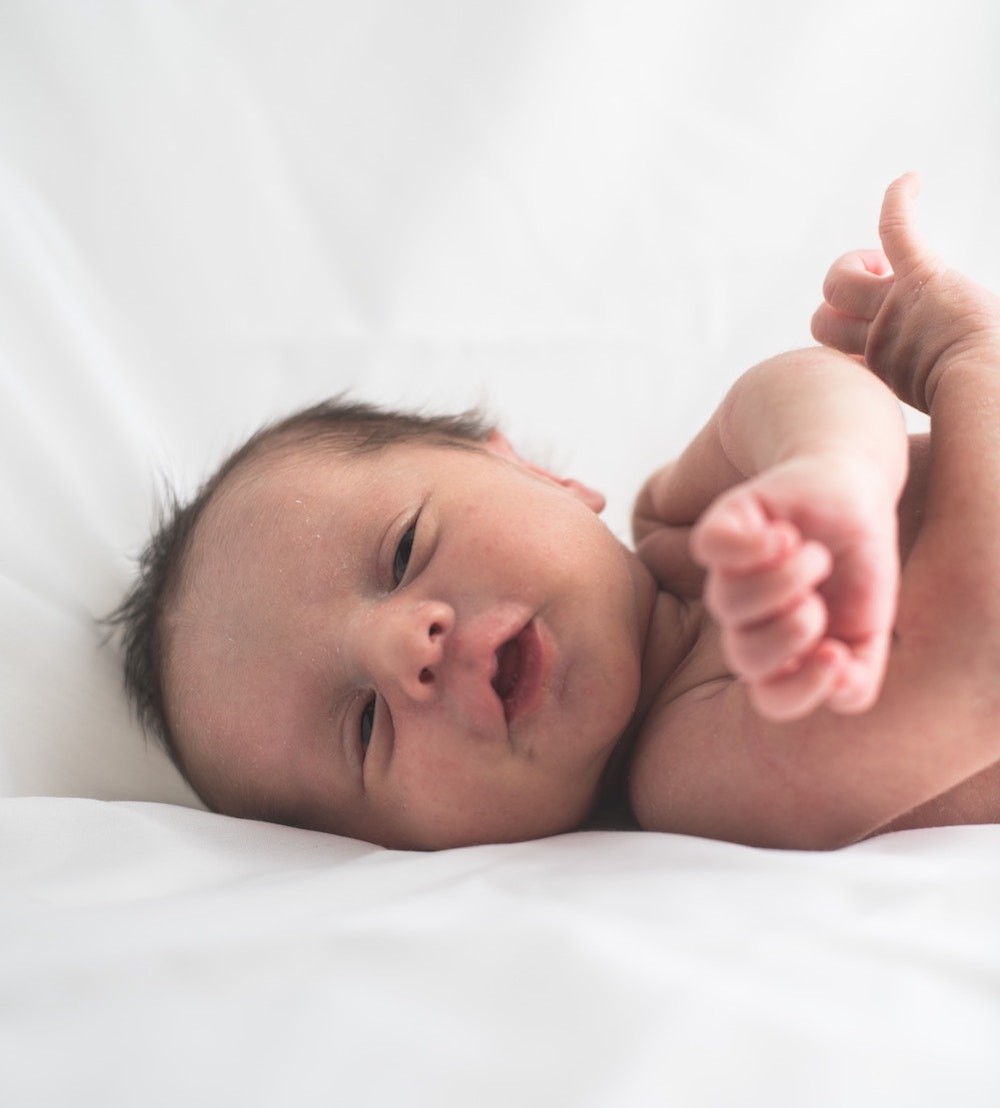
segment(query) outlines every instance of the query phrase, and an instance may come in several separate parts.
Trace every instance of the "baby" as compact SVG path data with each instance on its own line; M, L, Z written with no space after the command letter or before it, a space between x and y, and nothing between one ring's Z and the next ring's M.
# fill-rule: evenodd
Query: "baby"
M602 812L621 810L639 826L772 847L833 848L885 830L1000 819L1000 300L938 263L913 226L915 179L908 175L887 189L879 229L884 250L851 253L832 265L812 331L823 347L781 355L746 372L681 457L649 478L636 503L633 552L600 521L601 495L520 458L501 435L470 418L420 418L348 404L322 404L262 430L229 460L188 507L174 506L143 556L140 579L113 619L124 628L127 687L144 725L156 732L207 805L220 812L292 823L400 848L428 849L535 838L594 824ZM931 415L931 435L907 438L897 397Z

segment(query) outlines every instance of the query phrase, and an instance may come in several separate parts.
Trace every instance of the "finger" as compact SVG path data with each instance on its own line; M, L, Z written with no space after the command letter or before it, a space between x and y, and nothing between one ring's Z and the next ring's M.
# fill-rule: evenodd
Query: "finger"
M751 572L777 562L799 545L799 533L793 525L784 521L768 519L756 498L742 489L721 497L712 504L692 531L691 542L692 557L700 565L733 573Z
M811 332L817 342L852 356L863 356L866 349L870 320L848 316L836 311L827 304L822 304L815 312L811 321Z
M890 634L880 634L871 638L867 643L848 652L846 663L828 702L831 710L845 714L856 714L869 710L877 700L882 687L888 656Z
M758 713L779 723L803 718L825 703L836 685L847 650L840 644L825 639L795 670L748 686L751 700Z
M919 190L919 178L912 171L892 182L887 189L884 197L879 220L879 236L884 250L894 271L900 276L921 268L935 268L934 256L916 229L915 203Z
M824 636L827 622L826 605L818 595L810 594L788 611L775 618L749 628L724 628L722 638L723 651L727 662L736 673L752 680L774 677L814 649Z
M887 257L880 250L865 250L846 254L832 264L822 285L825 302L842 315L870 320L878 313L892 284L891 271Z
M711 573L705 591L705 602L711 614L724 624L734 627L747 627L784 612L803 599L807 593L828 577L832 567L832 557L824 545L814 542L806 542L788 558L774 567L750 574Z

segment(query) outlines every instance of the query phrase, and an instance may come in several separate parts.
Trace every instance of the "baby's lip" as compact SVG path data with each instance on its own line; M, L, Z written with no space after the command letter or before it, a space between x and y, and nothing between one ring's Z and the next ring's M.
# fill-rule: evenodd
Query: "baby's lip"
M502 703L506 721L510 724L531 714L538 706L544 693L551 662L551 654L534 620L530 620L514 635L502 643L495 653L495 668L491 683Z

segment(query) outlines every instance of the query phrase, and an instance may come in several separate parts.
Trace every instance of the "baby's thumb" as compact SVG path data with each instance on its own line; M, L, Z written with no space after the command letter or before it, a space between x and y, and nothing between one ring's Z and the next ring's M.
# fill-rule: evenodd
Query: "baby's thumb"
M879 234L884 252L897 276L902 276L919 268L935 268L935 259L916 227L915 207L920 188L919 178L916 173L910 172L892 182L886 190L881 209L879 224Z

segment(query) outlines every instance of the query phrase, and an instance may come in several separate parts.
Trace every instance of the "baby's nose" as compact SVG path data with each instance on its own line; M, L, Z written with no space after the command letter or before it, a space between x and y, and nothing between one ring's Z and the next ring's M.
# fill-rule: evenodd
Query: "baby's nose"
M454 612L448 604L436 601L421 601L415 604L409 603L393 605L391 611L386 611L381 631L374 646L379 657L374 660L374 667L382 671L384 681L398 686L410 698L424 703L438 695L446 642L454 626Z

